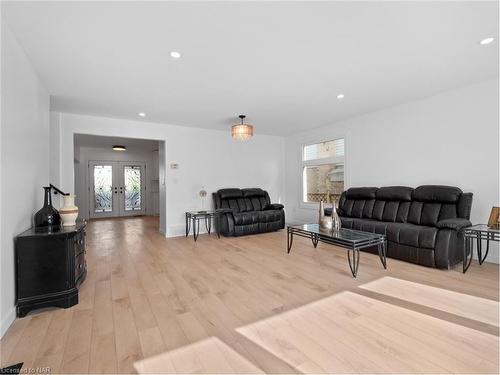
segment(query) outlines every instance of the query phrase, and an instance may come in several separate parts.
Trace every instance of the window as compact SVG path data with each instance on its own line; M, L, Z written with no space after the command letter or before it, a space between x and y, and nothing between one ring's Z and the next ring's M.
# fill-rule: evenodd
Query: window
M345 162L344 155L345 157L344 139L342 138L304 146L302 150L303 195L303 202L309 203L320 202L320 201L329 202L337 201L344 190L344 178L345 174L344 169Z

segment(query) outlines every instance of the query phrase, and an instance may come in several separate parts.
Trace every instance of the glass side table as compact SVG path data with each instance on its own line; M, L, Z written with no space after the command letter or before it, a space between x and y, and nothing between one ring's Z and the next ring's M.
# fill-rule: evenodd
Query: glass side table
M500 230L498 229L491 228L484 224L480 224L465 228L463 231L465 244L463 258L463 274L467 271L472 261L473 253L473 242L476 238L478 261L480 265L484 262L488 254L490 245L490 241L500 242ZM486 250L483 257L482 250L482 241L486 239ZM468 253L470 253L470 258L468 258Z
M204 221L207 232L210 234L212 226L212 220L214 223L215 231L218 238L220 238L219 227L220 213L213 211L189 211L185 213L186 229L186 237L188 237L192 226L193 232L194 241L196 241L199 235L200 221Z

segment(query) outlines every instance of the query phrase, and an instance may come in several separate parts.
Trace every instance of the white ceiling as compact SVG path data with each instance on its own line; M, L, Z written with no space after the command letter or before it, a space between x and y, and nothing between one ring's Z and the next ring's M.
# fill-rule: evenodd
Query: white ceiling
M137 119L137 112L147 112L146 121L219 129L227 129L240 113L247 114L257 133L284 134L325 125L358 114L432 95L436 93L498 76L498 2L405 2L198 2L2 2L3 17L25 50L52 96L52 110ZM497 38L491 45L481 46L478 42L489 35ZM182 59L174 60L168 54L173 50L182 52ZM338 92L346 94L342 102L336 99Z

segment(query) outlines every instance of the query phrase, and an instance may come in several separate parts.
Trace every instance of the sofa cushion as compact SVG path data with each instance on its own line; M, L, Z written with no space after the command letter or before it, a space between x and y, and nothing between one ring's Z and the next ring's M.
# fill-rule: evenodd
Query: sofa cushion
M382 187L377 190L376 195L376 200L397 201L411 201L414 189L409 187L399 186L391 186L387 187Z
M404 245L424 248L433 249L435 245L436 236L438 229L434 227L429 227L418 225L402 224L400 228L399 235L399 243Z
M353 205L351 213L351 217L361 218L363 213L363 211L365 204L365 200L355 200Z
M382 215L382 221L389 222L395 222L396 220L397 215L399 207L399 201L386 201L384 207Z
M355 188L350 188L345 192L346 194L346 198L351 200L362 199L366 200L375 199L376 191L379 190L375 187L359 187Z
M446 220L449 219L453 219L457 218L457 205L455 204L450 204L446 203L441 205L441 208L438 221Z
M364 205L363 210L362 216L363 218L372 219L372 217L375 201L376 200L372 199L370 200L366 200Z
M438 221L440 212L441 210L441 203L437 203L425 202L423 205L420 221L420 224L423 225L431 226L435 226Z
M374 206L372 214L372 218L378 220L382 220L384 209L386 202L387 201L380 200L376 200L374 204Z
M353 229L353 224L355 221L362 220L360 219L344 217L340 217L341 221L341 226L342 228Z
M259 188L246 188L241 190L244 197L264 197L265 195L265 191Z
M398 211L396 217L396 222L405 223L407 222L408 218L409 210L411 203L411 202L404 201L399 203Z
M385 235L387 226L389 223L373 220L364 219L361 223L361 227L363 231Z
M400 232L402 227L409 224L399 223L387 223L386 230L386 232L387 240L395 243L399 243L400 241Z
M239 212L244 212L253 211L253 206L250 199L248 198L238 198L237 201L239 208Z
M267 210L263 211L258 211L258 219L260 223L266 223L274 221L279 221L281 218L281 211L279 210Z
M243 193L242 193L241 189L233 188L229 188L225 189L222 189L218 190L218 193L221 199L228 199L233 198L231 199L239 198L243 197Z
M386 233L388 241L404 245L429 249L434 249L438 229L434 227L430 227L405 223L387 223Z
M423 202L416 201L412 201L410 205L410 206L408 214L408 220L407 218L408 223L419 224L420 224L420 219L422 212L423 206Z
M354 200L349 199L345 199L341 208L342 213L346 216L349 217L351 216L353 207L355 202Z
M457 203L462 193L462 190L456 187L449 186L435 185L424 185L416 188L413 193L412 199L415 200L425 202L454 203Z
M265 209L267 207L268 203L266 200L264 196L255 196L250 198L251 203L254 211L261 211Z
M239 206L237 200L235 199L224 199L222 200L221 201L221 208L230 209L234 212L240 212Z
M252 211L251 212L235 213L233 214L234 218L234 221L235 225L245 225L254 224L259 222L259 216L260 212Z

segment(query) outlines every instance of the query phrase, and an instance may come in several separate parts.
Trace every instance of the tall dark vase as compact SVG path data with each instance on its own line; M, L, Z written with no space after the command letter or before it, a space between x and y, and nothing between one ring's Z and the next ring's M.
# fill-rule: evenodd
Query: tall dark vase
M59 213L52 205L51 198L51 187L43 187L45 191L44 205L34 216L34 222L35 228L40 228L47 227L51 228L60 226L61 220Z

